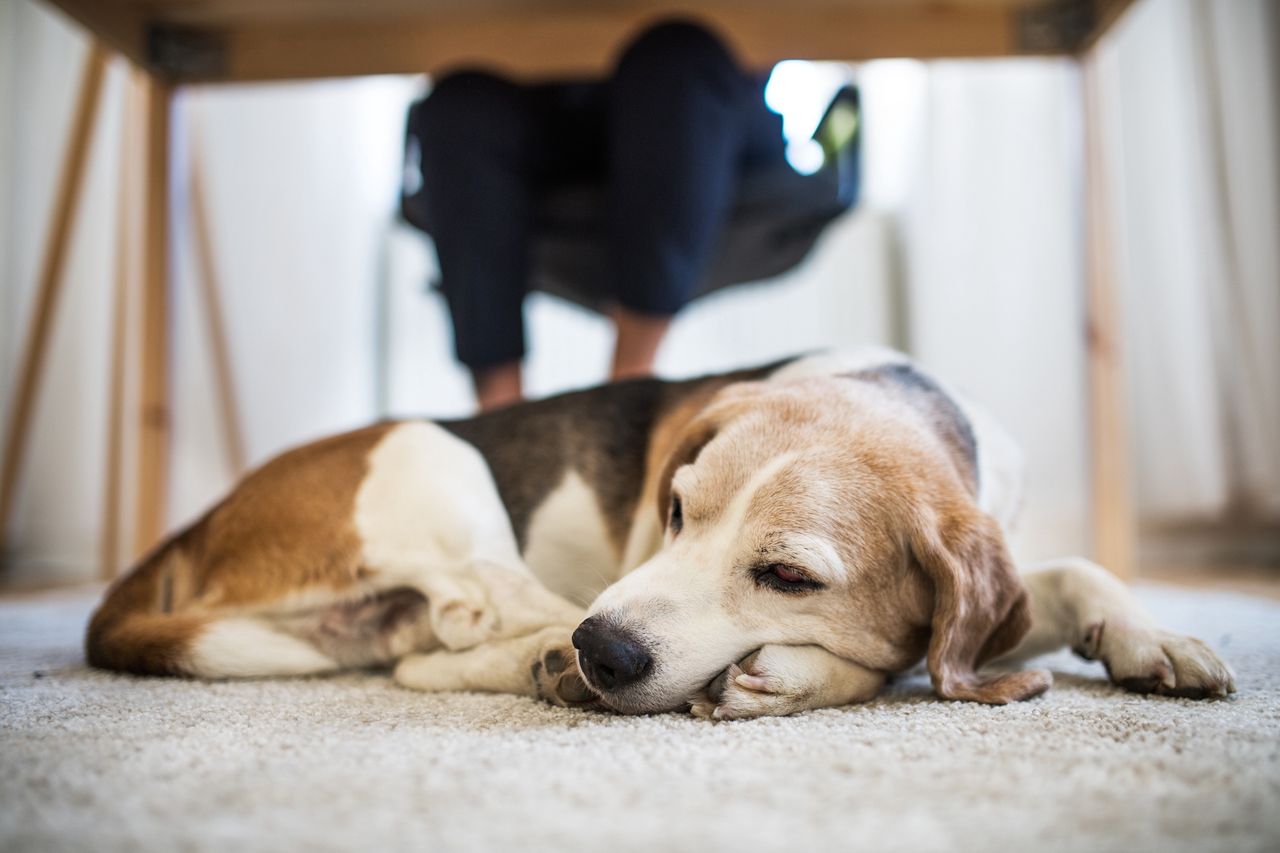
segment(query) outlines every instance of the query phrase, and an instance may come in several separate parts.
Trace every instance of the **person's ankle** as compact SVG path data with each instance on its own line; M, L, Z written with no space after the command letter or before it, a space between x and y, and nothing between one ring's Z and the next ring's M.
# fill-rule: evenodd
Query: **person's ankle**
M610 376L613 381L652 376L657 352L673 319L672 315L643 314L616 305L611 313L617 334Z
M519 361L513 361L484 368L472 370L473 385L478 405L481 411L489 411L522 401L521 366Z
M625 380L651 377L654 373L653 360L622 363L615 360L611 367L610 380L615 382Z

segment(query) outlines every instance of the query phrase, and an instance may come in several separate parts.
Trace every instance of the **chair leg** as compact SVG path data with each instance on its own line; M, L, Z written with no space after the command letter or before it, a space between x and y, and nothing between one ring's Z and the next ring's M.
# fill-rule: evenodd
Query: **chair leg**
M169 457L170 427L169 373L170 363L170 313L169 296L170 218L169 202L173 88L169 84L149 77L147 82L146 161L144 172L144 203L142 305L142 330L139 369L137 484L133 550L135 558L154 546L165 531Z
M1101 104L1096 51L1082 58L1084 96L1087 269L1087 346L1092 466L1093 551L1098 562L1122 578L1131 579L1136 573L1135 556L1136 527L1131 490L1131 459L1118 301L1112 239L1114 234L1108 199L1106 167L1101 127Z
M16 491L54 315L63 284L63 270L69 247L70 234L80 200L89 147L100 106L107 51L96 41L91 44L79 87L69 142L62 165L52 219L42 261L33 317L19 372L16 394L11 408L0 478L0 556L4 553Z
M207 202L204 191L204 172L199 139L193 135L191 149L190 184L190 202L198 276L214 370L224 438L233 475L238 478L246 468L246 454L223 311L207 212Z

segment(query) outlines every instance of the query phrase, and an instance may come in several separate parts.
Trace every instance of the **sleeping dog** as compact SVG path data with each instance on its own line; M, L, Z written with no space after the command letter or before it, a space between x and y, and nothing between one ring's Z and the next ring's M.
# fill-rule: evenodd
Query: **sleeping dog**
M1203 642L1156 626L1117 579L1089 561L1067 558L1018 574L1003 539L1019 499L1019 455L1011 440L981 411L947 391L896 352L864 350L794 359L764 367L685 381L638 380L572 393L456 422L390 421L288 451L251 474L201 519L156 549L110 590L87 630L87 657L94 666L136 673L211 678L288 676L391 665L399 683L423 690L484 690L539 696L553 703L643 713L682 709L715 719L776 715L867 700L893 675L925 661L938 697L995 704L1028 699L1051 687L1049 672L1008 666L1063 646L1104 663L1112 681L1129 690L1199 698L1234 693L1231 671Z

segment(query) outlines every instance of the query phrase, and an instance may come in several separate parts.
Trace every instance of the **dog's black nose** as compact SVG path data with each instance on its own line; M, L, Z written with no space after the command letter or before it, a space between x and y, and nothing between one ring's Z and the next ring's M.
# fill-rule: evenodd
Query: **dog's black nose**
M606 690L624 687L636 682L646 675L652 663L652 657L640 642L626 631L597 616L585 620L575 631L572 637L573 644L579 653L579 663L590 684Z

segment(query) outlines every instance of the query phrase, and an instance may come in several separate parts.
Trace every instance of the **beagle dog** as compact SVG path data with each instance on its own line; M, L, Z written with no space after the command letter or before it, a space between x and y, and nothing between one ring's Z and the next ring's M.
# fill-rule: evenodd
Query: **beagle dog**
M1050 673L1011 665L1063 646L1104 663L1111 679L1128 690L1200 698L1235 692L1231 670L1203 642L1158 627L1114 576L1082 558L1055 561L1018 574L1004 541L1019 501L1020 459L1015 445L990 418L892 351L866 349L792 359L763 367L684 381L637 380L554 397L460 421L390 421L293 449L249 474L218 506L156 549L110 589L87 629L87 658L95 666L134 673L212 678L292 676L385 665L406 686L426 690L479 690L525 694L568 706L598 706L627 714L683 709L713 719L779 715L867 700L892 676L924 662L941 698L998 704L1027 699L1050 688Z

